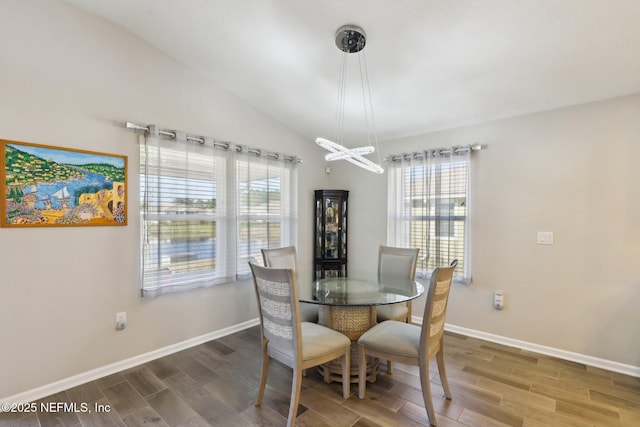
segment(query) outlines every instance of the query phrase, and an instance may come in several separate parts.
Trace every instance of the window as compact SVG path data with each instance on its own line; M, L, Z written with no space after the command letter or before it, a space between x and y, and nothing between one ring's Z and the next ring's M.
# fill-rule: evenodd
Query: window
M237 238L238 274L250 275L249 261L256 261L262 265L261 248L286 246L296 241L297 219L297 209L295 201L297 197L297 175L294 168L288 167L286 163L270 161L270 157L257 157L249 153L246 157L236 159L237 216L238 234Z
M149 133L140 147L141 249L141 283L143 296L155 296L170 292L208 286L236 280L249 272L248 261L261 262L260 248L296 244L297 210L296 159L287 160L276 154L261 155L259 150L250 150L245 147L229 148L229 144L217 144L206 140L202 143L187 141L184 134L176 134L175 138L155 136Z
M394 246L420 248L417 270L417 277L427 277L434 268L447 265L456 258L459 262L456 272L456 280L470 282L470 274L467 254L468 248L468 201L469 149L454 149L450 150L434 150L423 153L409 155L393 156L388 169L389 185L389 197L388 244Z

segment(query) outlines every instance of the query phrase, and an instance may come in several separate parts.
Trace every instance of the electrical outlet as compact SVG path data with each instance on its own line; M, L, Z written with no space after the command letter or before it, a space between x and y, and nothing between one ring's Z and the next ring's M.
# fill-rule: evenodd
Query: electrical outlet
M126 328L127 324L127 317L126 312L117 312L116 315L116 330L122 330Z
M502 290L496 290L494 293L494 300L493 305L496 310L502 310L504 307L504 295Z

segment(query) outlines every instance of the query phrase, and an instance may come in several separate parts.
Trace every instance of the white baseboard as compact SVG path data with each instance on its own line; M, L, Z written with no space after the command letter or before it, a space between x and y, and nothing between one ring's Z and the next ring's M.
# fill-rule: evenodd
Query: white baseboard
M31 402L68 389L136 366L203 343L229 335L259 324L259 318L251 320L162 348L98 368L52 383L5 398L0 398L0 402ZM446 323L445 330L455 333L526 350L603 369L636 377L640 377L640 367L612 361L510 338ZM422 324L422 318L412 316L412 322L418 324Z
M445 330L455 333L509 346L518 348L529 351L591 366L636 377L640 377L640 366L635 366L568 351L536 344L493 334L485 332L445 323ZM422 323L422 318L418 318L412 317L414 322L420 324Z
M0 403L8 402L17 403L31 402L42 398L83 384L136 366L171 354L203 343L229 335L259 324L259 319L258 318L209 333L139 355L76 375L30 390L11 396L4 398L0 398Z

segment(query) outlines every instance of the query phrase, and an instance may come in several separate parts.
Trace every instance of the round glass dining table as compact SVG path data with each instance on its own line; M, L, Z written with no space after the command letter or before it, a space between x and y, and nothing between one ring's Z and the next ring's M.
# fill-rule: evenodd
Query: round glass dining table
M352 340L351 353L351 382L357 382L357 341L359 337L376 324L376 306L407 302L421 296L424 292L424 286L418 282L396 277L370 277L364 276L334 277L315 280L305 280L303 275L298 279L299 301L312 304L317 304L319 309L319 324L328 327L344 334ZM325 381L341 381L340 364L336 363L321 368ZM368 361L367 375L375 379L375 369L377 369L377 361Z

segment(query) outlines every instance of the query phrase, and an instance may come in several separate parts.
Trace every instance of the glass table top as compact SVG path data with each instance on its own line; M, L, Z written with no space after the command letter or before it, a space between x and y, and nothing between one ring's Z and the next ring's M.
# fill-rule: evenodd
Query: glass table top
M327 278L313 281L300 278L298 284L300 301L315 304L341 306L366 306L390 304L409 301L418 297L424 293L424 286L418 282L397 278L353 277L339 277Z

